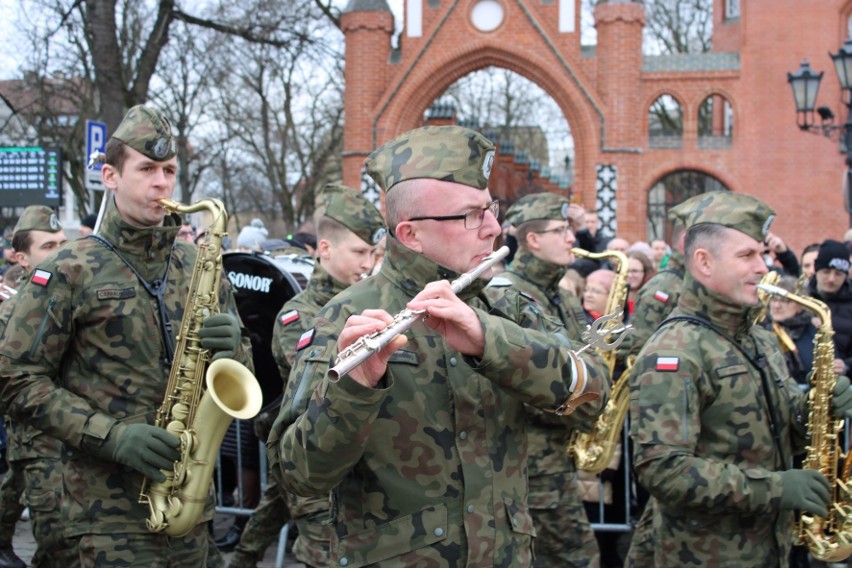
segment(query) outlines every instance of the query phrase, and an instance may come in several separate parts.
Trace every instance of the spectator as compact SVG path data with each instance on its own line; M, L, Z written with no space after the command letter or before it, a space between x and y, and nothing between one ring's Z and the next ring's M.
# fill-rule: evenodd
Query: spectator
M179 229L177 233L177 238L184 240L190 243L195 243L196 234L195 228L191 224L187 223L183 223Z
M618 237L614 237L609 240L606 246L606 250L613 250L621 252L626 253L631 244L625 239Z
M599 219L597 213L593 210L583 210L581 206L572 203L569 210L569 216L575 235L577 242L577 247L592 252L602 252L605 248L605 239L599 232Z
M809 279L815 274L814 264L820 247L820 243L813 243L805 248L801 256L801 269L803 274Z
M641 252L637 251L628 253L628 271L627 282L628 286L627 309L629 316L633 314L635 302L638 292L645 284L656 272L651 262L647 256Z
M808 294L825 302L831 311L834 334L835 353L834 370L838 375L846 375L852 363L852 284L848 276L850 265L849 254L844 244L834 240L826 240L821 244L815 262L815 274L808 283Z
M771 268L773 266L782 268L782 274L798 277L801 272L800 267L795 255L780 237L770 231L767 234L764 244L766 248L764 254L772 258L772 263L767 259L767 266Z
M652 261L657 268L665 267L664 259L665 261L671 253L671 248L664 240L656 239L651 242L651 247L653 251L653 256Z
M778 336L787 362L787 366L792 376L800 385L807 386L808 382L807 376L813 365L813 342L817 330L812 321L813 313L802 305L782 297L773 295L770 299L769 308L775 334ZM797 283L796 278L785 276L780 279L777 286L789 292L796 293Z
M242 228L237 238L237 245L239 250L248 251L262 251L261 243L268 239L268 232L263 225L262 221L258 219L253 219L251 224Z
M587 322L591 323L599 317L606 314L606 309L611 287L616 276L615 272L605 269L598 269L587 276L585 288L583 294L583 308L587 318Z

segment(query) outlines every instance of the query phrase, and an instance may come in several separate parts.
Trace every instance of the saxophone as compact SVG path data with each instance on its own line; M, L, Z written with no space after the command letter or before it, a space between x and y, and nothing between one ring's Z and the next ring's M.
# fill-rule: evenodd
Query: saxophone
M248 419L258 414L262 401L261 389L253 374L245 366L231 359L220 359L211 363L209 351L201 347L199 333L204 318L218 312L218 292L222 268L221 243L227 229L227 214L221 201L213 199L187 206L162 198L159 203L169 211L184 214L205 210L212 214L213 220L206 239L198 245L198 254L191 280L186 308L179 329L175 353L163 402L156 414L155 425L179 437L181 442L181 459L175 462L173 471L163 471L167 480L158 483L143 481L139 502L148 504L150 513L146 526L152 532L160 532L177 537L185 535L195 527L205 507L220 446L232 419Z
M819 470L826 478L832 487L827 518L802 514L794 529L798 539L808 546L812 555L820 561L835 562L843 560L852 554L852 487L848 485L851 463L847 458L841 471L838 475L838 462L842 457L838 433L843 428L844 420L831 417L831 401L837 377L833 370L835 354L830 310L822 301L792 293L773 285L759 284L758 287L767 293L785 298L813 311L819 317L821 322L814 340L814 358L813 369L809 378L811 388L808 394L809 415L807 429L810 442L802 468Z
M574 431L568 443L567 453L574 458L577 468L593 473L601 473L611 461L617 446L629 405L629 372L635 357L631 356L627 362L627 368L613 384L611 395L603 411L597 418L590 432ZM623 311L628 292L627 280L629 268L626 255L618 251L607 250L600 253L590 253L581 249L571 249L575 256L596 259L611 257L617 259L618 263L617 275L613 282L607 302L606 314ZM611 377L615 368L617 356L615 349L601 353L609 368ZM617 317L615 324L621 323Z

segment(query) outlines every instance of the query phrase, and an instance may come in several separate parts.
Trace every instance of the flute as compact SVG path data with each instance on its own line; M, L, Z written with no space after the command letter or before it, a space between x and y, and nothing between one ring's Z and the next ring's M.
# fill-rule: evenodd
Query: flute
M397 336L408 330L416 323L425 318L425 311L421 310L414 311L406 308L393 317L393 322L383 329L363 336L339 353L334 365L329 371L329 377L335 380L346 375L384 347ZM469 285L488 269L508 255L510 251L507 246L503 246L482 260L479 264L469 271L461 275L450 284L453 291L456 295Z

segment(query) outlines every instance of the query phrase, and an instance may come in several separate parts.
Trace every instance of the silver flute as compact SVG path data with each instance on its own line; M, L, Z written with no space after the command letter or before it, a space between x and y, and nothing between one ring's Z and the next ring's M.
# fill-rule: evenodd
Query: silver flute
M397 336L410 329L413 325L426 317L425 310L410 310L405 308L393 317L393 322L383 329L361 337L355 342L339 353L334 365L329 371L329 377L335 380L346 375L384 347ZM482 260L479 264L469 271L461 275L450 284L453 291L456 295L473 282L484 272L507 256L510 251L507 246L503 246Z

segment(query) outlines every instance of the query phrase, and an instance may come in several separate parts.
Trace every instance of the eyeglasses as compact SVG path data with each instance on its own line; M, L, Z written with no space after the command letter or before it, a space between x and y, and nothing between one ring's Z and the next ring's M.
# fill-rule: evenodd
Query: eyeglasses
M186 231L180 230L182 231L178 231L177 236L180 237L185 237L189 236L190 237L194 237L194 235L192 231Z
M408 221L428 220L441 221L460 220L464 220L465 229L471 230L479 228L482 224L486 212L490 212L496 219L499 211L499 204L498 200L494 200L486 207L482 209L473 209L464 214L441 216L427 216L413 217Z
M584 293L587 293L595 295L607 295L608 293L609 292L600 288L588 287L584 289Z
M644 269L629 269L628 272L630 274L644 274Z
M565 238L570 230L570 226L566 225L553 228L539 231L533 231L537 234L554 233L561 237L561 238Z

